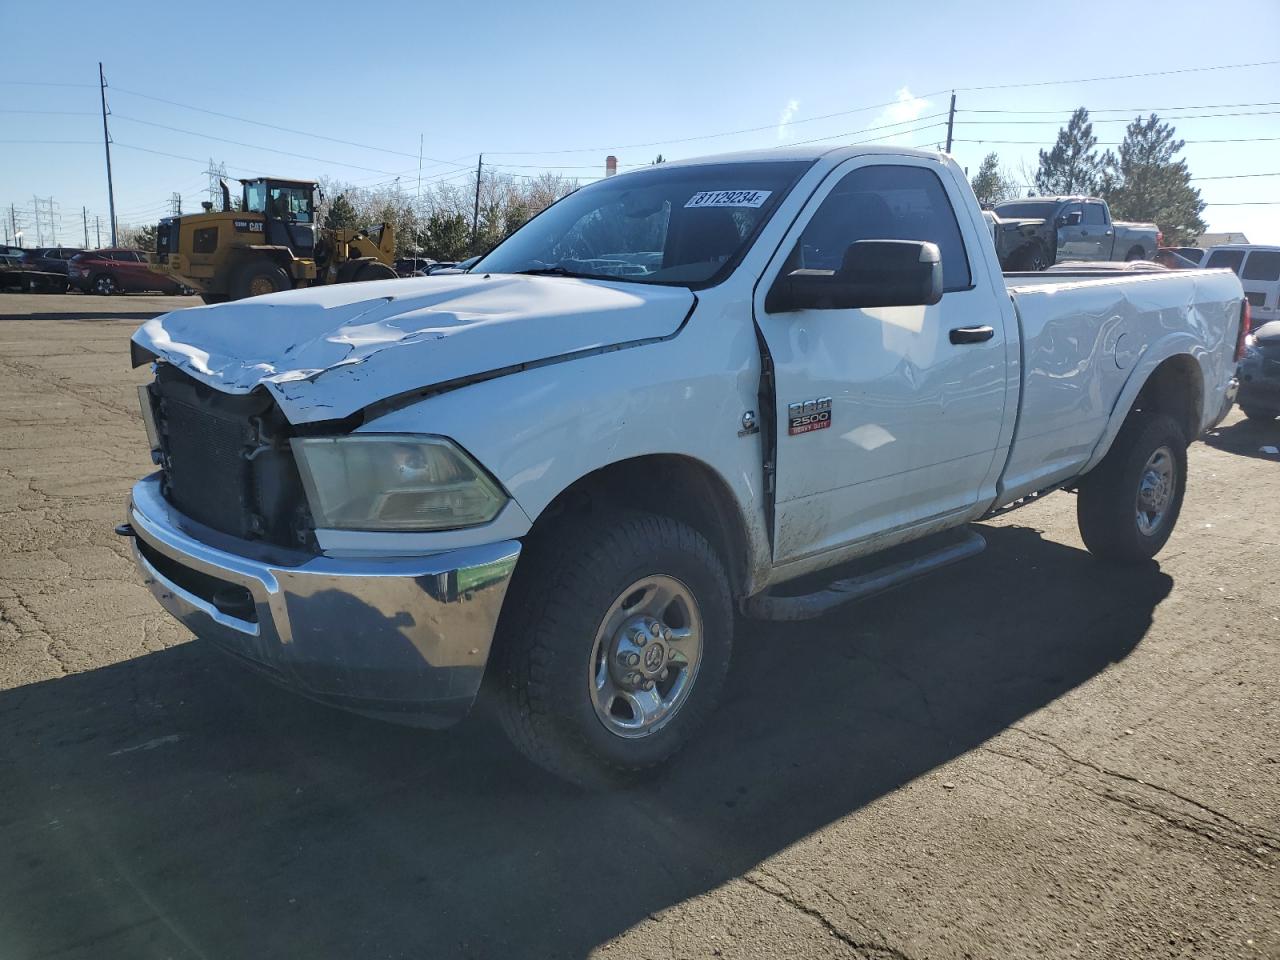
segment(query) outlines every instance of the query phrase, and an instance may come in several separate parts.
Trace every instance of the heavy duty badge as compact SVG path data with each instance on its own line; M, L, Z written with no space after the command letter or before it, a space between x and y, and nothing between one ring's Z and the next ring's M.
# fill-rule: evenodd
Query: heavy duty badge
M797 435L831 427L832 398L827 397L788 404L789 435Z

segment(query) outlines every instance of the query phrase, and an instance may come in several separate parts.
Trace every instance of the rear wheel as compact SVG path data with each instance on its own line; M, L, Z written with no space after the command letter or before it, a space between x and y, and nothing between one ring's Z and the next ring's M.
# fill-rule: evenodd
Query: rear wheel
M1104 460L1081 482L1077 504L1078 525L1087 549L1098 557L1118 563L1135 563L1151 559L1166 543L1178 519L1185 490L1187 462L1187 441L1175 420L1167 415L1139 415L1129 417Z
M1139 247L1131 248L1126 255L1126 262L1130 262L1145 259L1146 257L1145 252Z
M263 295L290 289L291 283L288 275L282 267L269 261L255 261L243 265L237 269L232 278L231 287L231 299L242 299L248 297Z
M535 763L576 783L603 785L646 772L673 757L714 710L730 661L733 619L728 582L720 560L704 537L683 523L654 514L627 512L590 525L584 524L532 545L523 558L503 615L496 662L502 723L515 745Z
M100 274L91 281L91 289L95 294L106 296L113 295L119 292L119 286L115 278L108 274Z

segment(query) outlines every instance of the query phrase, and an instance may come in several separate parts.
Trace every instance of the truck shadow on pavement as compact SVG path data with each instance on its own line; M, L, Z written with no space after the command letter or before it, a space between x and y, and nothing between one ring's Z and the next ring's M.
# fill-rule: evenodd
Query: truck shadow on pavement
M1274 453L1265 453L1260 449L1265 446L1280 448L1280 419L1269 421L1252 420L1242 418L1228 425L1223 425L1205 434L1203 441L1208 445L1216 449L1235 454L1280 463L1280 456Z
M609 794L586 794L532 768L508 746L485 711L446 733L429 733L347 716L281 692L199 643L184 644L116 665L0 692L0 955L16 957L281 956L581 957L654 914L739 877L776 852L961 755L1125 658L1142 639L1173 581L1155 565L1118 571L1023 527L988 528L989 550L973 561L808 624L751 624L741 634L724 704L708 729L657 782Z

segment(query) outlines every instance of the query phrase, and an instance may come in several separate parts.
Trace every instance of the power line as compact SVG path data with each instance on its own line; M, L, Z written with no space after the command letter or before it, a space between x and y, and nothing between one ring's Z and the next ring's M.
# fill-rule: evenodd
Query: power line
M1176 110L1225 109L1247 108L1265 106L1280 106L1280 101L1271 101L1267 102L1151 107L1101 108L1089 108L1089 114L1118 112L1125 113L1144 113ZM1060 115L1064 113L1071 113L1070 109L1064 108L1049 110L1012 110L989 108L984 109L970 108L956 111L960 113L1029 114L1051 114Z
M1272 66L1280 64L1280 59L1242 64L1226 64L1197 67L1191 67L1139 73L1093 77L1064 80L1054 80L962 87L955 88L957 92L972 92L990 90L1009 89L1097 82L1145 78L1230 69L1242 69L1263 66Z
M395 150L296 129L212 110L120 87L114 87L116 93L122 93L210 115L294 134L375 151L417 159L419 154ZM445 165L456 161L445 161L423 156L423 159L428 160L437 165Z
M1237 206L1260 205L1280 205L1280 200L1267 200L1265 201L1249 201L1227 202L1218 203L1208 202L1205 203L1206 206Z
M330 160L324 158L287 151L276 148L215 136L142 119L113 113L115 119L136 123L234 145L276 153L287 156L385 175L390 175L389 171L353 164Z
M1206 176L1196 177L1190 177L1190 181L1241 179L1274 176L1280 176L1280 172L1274 172L1270 173L1256 173Z
M1280 141L1280 137L1263 137L1259 138L1196 139L1183 141L1187 144L1249 143L1256 143ZM986 139L965 139L957 138L955 143L966 143L996 145L1022 145L1043 147L1047 145L1044 140L1028 141L1021 141ZM1121 146L1124 141L1104 142L1098 141L1097 146Z
M1231 113L1219 113L1192 115L1167 115L1158 119L1182 121L1188 119L1200 119L1274 115L1280 114L1280 110L1267 110L1265 111L1246 111ZM1071 111L1062 111L1057 119L1049 118L1041 120L989 120L959 121L973 125L1050 125L1059 124L1061 115ZM1102 118L1094 119L1091 115L1089 123L1097 124L1133 123L1130 118ZM971 111L956 111L960 113L966 113Z

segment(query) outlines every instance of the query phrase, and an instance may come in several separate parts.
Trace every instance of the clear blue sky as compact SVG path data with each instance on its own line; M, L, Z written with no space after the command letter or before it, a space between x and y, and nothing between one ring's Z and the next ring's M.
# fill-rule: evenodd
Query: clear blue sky
M0 204L16 203L33 245L32 196L53 197L61 217L58 241L81 242L80 207L105 217L107 206L96 62L105 62L111 110L118 218L125 223L155 222L176 190L190 210L205 196L207 160L225 161L232 177L264 173L375 184L394 179L413 192L421 133L424 177L465 179L482 150L487 164L527 175L552 166L587 180L598 176L609 151L626 164L819 139L940 144L943 128L922 129L958 87L958 110L1052 111L1044 114L958 113L954 155L972 170L988 150L997 150L1008 167L1033 166L1038 144L1049 144L1073 107L1091 108L1102 141L1118 141L1134 112L1153 110L1173 118L1197 178L1280 172L1280 105L1217 108L1280 101L1280 65L1131 79L980 90L968 88L1280 60L1280 1L1239 0L1217 14L1203 3L1077 3L1049 14L1001 3L732 2L421 4L146 3L46 5L5 0L6 58L0 73ZM1208 207L1210 229L1245 231L1254 242L1280 243L1280 204ZM1211 203L1280 200L1280 176L1196 181ZM377 148L361 148L169 105L140 94ZM894 106L817 118L895 100ZM1195 141L1272 138L1249 144ZM20 143L32 140L90 141L70 144ZM1245 116L1193 117L1205 113L1249 113ZM704 137L747 128L755 132Z

